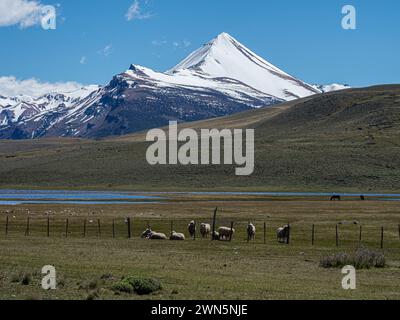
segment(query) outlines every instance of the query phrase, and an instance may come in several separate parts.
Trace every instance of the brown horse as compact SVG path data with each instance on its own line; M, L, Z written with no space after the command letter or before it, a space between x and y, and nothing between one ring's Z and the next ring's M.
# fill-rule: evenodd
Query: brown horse
M330 200L331 201L341 201L341 196L339 195L333 195Z

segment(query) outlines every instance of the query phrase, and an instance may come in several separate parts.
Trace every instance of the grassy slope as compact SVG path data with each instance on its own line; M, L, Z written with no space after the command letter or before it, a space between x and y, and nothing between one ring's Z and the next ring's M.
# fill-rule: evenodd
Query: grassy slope
M384 86L365 89L355 89L308 98L281 105L274 108L257 110L222 118L182 125L182 127L207 128L256 128L256 172L251 177L235 177L234 167L224 166L149 166L145 159L147 144L143 142L144 134L139 134L98 141L52 139L33 141L0 141L0 187L37 188L74 188L150 190L258 190L279 191L283 190L300 191L354 191L358 192L379 191L399 191L400 181L400 86Z

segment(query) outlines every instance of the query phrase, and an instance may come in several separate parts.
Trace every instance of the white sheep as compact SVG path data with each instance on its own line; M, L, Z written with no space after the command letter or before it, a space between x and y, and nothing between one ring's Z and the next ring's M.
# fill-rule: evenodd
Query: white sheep
M218 232L220 240L228 240L232 237L235 232L235 229L227 227L220 227L218 230Z
M146 229L142 234L141 237L153 240L167 240L168 238L165 234L161 233L159 233L155 232L150 229Z
M178 233L174 231L172 231L170 238L170 240L183 241L185 240L185 235L182 233Z
M283 243L287 243L288 241L290 230L290 229L289 225L284 225L286 226L277 229L277 238L278 242Z
M249 223L247 227L247 230L248 240L255 240L256 228L254 225L255 224Z
M190 235L190 237L194 237L196 232L196 225L195 221L191 221L188 225L188 231Z
M200 232L202 236L202 238L206 238L210 235L211 231L211 226L210 224L202 223L200 227Z

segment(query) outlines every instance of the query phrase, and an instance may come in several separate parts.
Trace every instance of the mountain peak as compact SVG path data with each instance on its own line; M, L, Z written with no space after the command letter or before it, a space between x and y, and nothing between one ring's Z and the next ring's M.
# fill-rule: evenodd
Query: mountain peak
M176 74L191 73L203 77L235 79L261 92L267 93L284 100L291 100L321 92L320 90L291 76L262 58L253 52L226 32L223 32L213 39L191 54L179 64L166 73L170 75Z
M223 32L219 34L214 40L219 40L232 41L236 41L231 35L225 32Z

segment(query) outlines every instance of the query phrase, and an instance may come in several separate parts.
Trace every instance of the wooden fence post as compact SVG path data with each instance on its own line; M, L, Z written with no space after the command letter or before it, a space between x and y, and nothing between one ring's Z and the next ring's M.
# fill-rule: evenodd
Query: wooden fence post
M173 221L171 221L170 228L170 232L171 236L173 231L174 231L173 228Z
M339 247L339 233L338 224L336 224L336 247Z
M9 221L9 217L7 216L6 216L6 228L5 233L7 237L8 234Z
M127 225L128 237L130 240L131 236L131 220L128 216L127 221Z
M230 233L229 241L232 241L233 229L234 223L232 220L231 224Z
M65 232L65 237L68 238L69 226L69 220L67 217L66 221Z
M313 223L312 228L312 246L314 246L315 238L315 226Z
M263 236L264 244L266 244L266 224L264 221L264 225Z
M115 237L115 219L113 219L112 222L112 235L114 239Z
M84 239L86 236L86 221L88 220L84 219L83 231L83 235Z
M101 237L101 221L102 220L98 219L98 236Z
M48 216L47 221L47 237L50 237L50 219Z
M384 227L381 227L381 249L383 249L384 245Z
M362 242L362 225L360 225L359 236L359 242Z
M196 241L196 234L197 226L195 221L194 228L194 235L193 240Z
M27 223L26 227L25 236L29 236L30 230L30 217L27 218Z
M290 244L291 232L291 227L289 222L288 225L288 233L287 240L286 244L288 245Z
M398 226L399 240L400 238L400 223Z
M216 218L218 207L214 210L213 220L212 229L212 240L215 240L214 237L216 225Z

